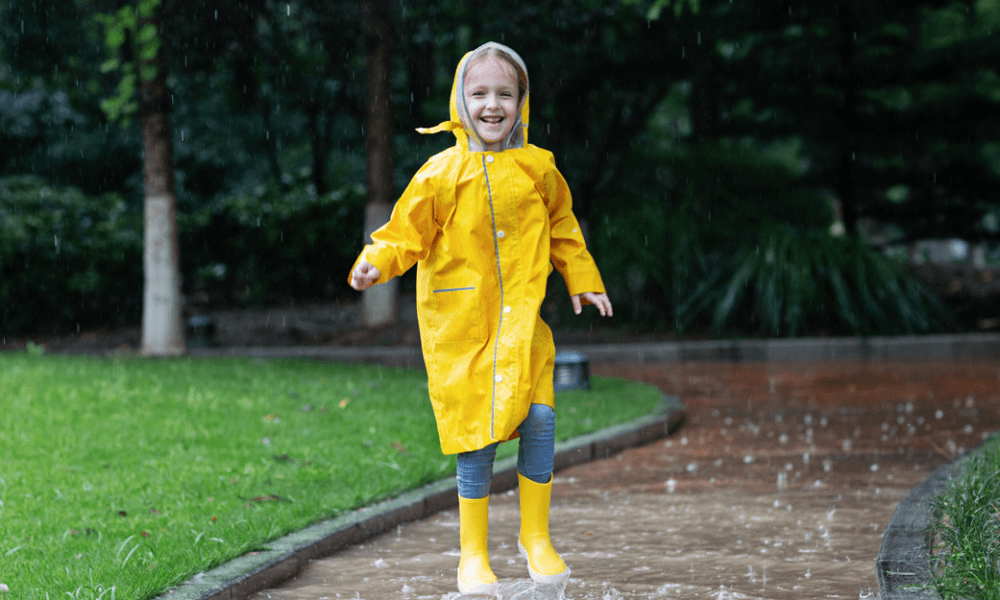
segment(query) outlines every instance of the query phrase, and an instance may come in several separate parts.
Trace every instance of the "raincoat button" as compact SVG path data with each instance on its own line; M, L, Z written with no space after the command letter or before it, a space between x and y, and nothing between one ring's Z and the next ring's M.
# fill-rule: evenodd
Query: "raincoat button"
M501 239L504 238L505 234L504 231L501 230L497 232L497 237Z
M488 155L486 156L486 160L489 164L490 163L494 162L494 158L492 155Z
M507 306L503 308L503 312L508 315L511 311L511 307L509 306Z
M503 380L503 376L501 375L496 375L495 377L495 381L498 383L502 382Z

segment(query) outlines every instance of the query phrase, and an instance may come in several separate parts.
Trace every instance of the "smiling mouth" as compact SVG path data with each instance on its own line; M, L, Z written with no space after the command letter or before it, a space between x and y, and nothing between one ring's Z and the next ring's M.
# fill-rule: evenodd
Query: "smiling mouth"
M497 117L484 117L480 117L482 121L489 124L498 124L503 121L503 117L495 116Z

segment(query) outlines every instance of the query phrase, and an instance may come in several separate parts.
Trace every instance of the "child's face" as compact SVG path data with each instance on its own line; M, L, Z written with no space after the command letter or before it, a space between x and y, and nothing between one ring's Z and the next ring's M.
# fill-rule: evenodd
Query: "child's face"
M519 88L513 69L505 63L492 57L485 57L470 65L466 71L464 86L464 95L469 114L475 128L486 144L486 149L492 151L502 150L502 143L516 121L519 100L518 96Z

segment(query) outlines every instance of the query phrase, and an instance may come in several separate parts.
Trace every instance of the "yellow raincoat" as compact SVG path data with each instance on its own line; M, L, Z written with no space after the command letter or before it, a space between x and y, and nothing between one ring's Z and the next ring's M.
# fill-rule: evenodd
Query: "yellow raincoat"
M527 144L528 93L522 94L520 115L502 152L487 152L473 126L463 126L459 110L464 107L464 72L470 53L458 64L451 94L450 120L421 133L453 131L458 144L430 158L417 172L395 206L389 222L372 234L373 244L365 246L357 261L366 260L381 271L377 284L401 274L416 263L418 318L430 396L444 454L477 450L492 443L517 438L516 428L526 418L531 402L554 407L553 368L555 351L551 333L539 314L552 264L563 275L570 294L605 291L598 269L588 251L571 208L571 194L549 151ZM502 45L489 43L507 52L525 67L516 53Z

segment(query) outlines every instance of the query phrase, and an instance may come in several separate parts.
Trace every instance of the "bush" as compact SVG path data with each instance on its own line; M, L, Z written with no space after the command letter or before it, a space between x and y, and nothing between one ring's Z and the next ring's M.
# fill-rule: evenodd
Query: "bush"
M928 333L944 330L950 318L947 309L929 289L891 260L864 242L852 237L836 237L824 232L803 232L787 225L770 225L757 233L757 245L740 247L731 257L718 257L708 275L679 306L680 321L686 324L710 318L710 329L718 335L730 327L771 337L826 334L851 335L896 335Z
M134 322L141 313L142 265L142 215L128 210L122 198L116 194L88 197L76 188L51 185L43 179L31 175L0 178L0 330L5 336L29 332L63 332L94 325Z
M76 188L55 186L36 176L0 177L0 334L13 335L67 333L90 327L136 324L141 320L143 284L143 213L128 209L119 195L87 196ZM286 193L267 188L222 200L195 213L178 215L184 293L189 297L219 304L270 304L334 297L346 291L345 277L360 248L365 196L363 187L351 186L319 196L304 184Z
M254 191L223 199L189 217L181 218L182 267L187 291L212 304L272 304L334 297L347 291L346 276L361 247L365 200L365 189L355 184L323 195L316 195L308 184L303 183L288 191L261 187Z
M726 337L741 336L778 337L808 335L886 335L928 333L947 329L952 320L942 302L916 278L861 239L833 236L828 232L834 217L828 199L801 185L788 149L769 153L737 144L717 143L693 149L662 151L659 181L639 181L607 216L595 236L595 253L605 272L621 274L607 281L613 301L631 309L631 320L654 329Z

